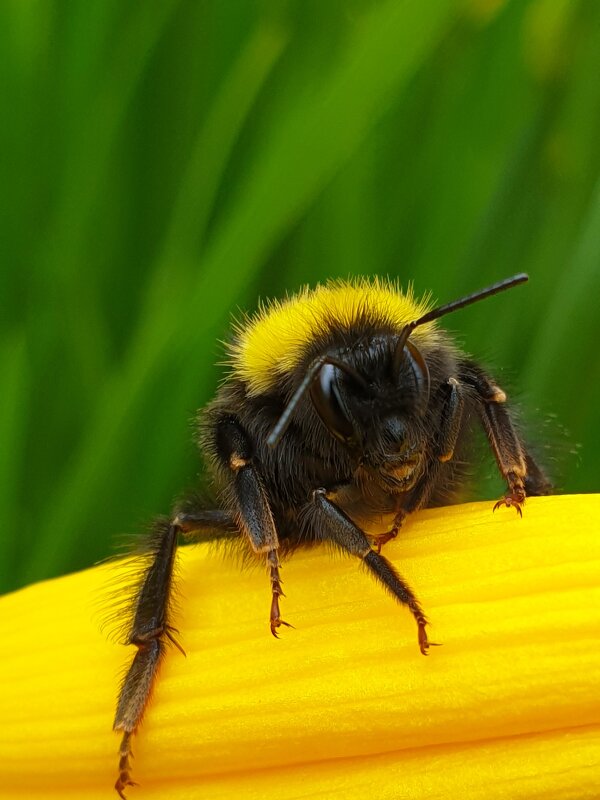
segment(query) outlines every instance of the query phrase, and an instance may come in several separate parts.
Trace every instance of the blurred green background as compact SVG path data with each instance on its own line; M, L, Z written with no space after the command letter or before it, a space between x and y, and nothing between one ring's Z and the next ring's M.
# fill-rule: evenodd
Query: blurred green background
M371 0L157 0L146 4L111 0L8 0L0 5L2 204L0 447L0 588L4 590L90 564L110 553L115 534L132 531L154 514L168 512L173 496L194 480L202 466L191 440L191 417L213 393L223 369L218 366L232 311L331 276L389 274L444 302L518 271L529 271L532 282L446 320L469 351L497 368L498 380L516 388L546 442L560 454L582 447L561 477L563 491L597 491L600 465L600 322L600 4L595 0L395 0L391 3Z

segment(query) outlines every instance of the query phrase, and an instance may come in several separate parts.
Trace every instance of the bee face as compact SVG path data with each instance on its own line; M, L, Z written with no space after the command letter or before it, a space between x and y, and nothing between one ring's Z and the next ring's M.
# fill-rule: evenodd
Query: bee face
M311 388L311 398L315 410L330 434L345 445L355 456L359 469L382 484L389 491L405 491L413 485L419 475L426 442L424 421L429 399L429 371L422 355L414 345L406 343L396 336L378 338L334 354L322 366Z

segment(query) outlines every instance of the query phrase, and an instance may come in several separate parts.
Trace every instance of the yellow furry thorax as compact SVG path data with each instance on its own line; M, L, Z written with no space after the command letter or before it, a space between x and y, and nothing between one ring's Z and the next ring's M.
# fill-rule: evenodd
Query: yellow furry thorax
M367 320L374 325L380 325L399 333L405 325L426 313L431 307L430 297L415 300L411 287L402 292L397 283L379 278L368 279L362 278L349 281L331 281L313 288L305 287L297 293L282 300L274 300L260 305L256 313L237 323L233 342L229 345L231 366L234 375L246 383L249 394L256 395L269 391L286 375L298 365L308 345L318 337L334 329L351 331L362 321ZM439 333L434 322L418 327L411 336L417 347L435 345Z

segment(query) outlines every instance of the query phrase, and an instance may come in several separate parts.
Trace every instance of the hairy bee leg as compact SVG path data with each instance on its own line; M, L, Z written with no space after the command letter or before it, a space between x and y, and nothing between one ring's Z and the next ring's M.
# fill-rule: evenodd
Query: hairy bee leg
M448 394L443 408L438 440L436 444L436 455L438 460L443 463L452 459L461 427L464 405L464 401L458 380L451 376L446 383Z
M260 474L253 462L253 449L250 439L237 419L231 415L220 419L216 428L216 445L217 453L223 465L233 473L233 492L237 507L237 524L240 530L245 533L255 553L265 553L270 577L272 597L270 612L270 630L277 639L277 628L282 626L293 627L280 618L279 599L283 594L279 569L278 551L279 543L274 520Z
M428 622L425 614L412 590L387 559L379 553L372 550L362 559L373 574L398 600L409 608L417 624L418 632L418 642L421 653L426 656L431 646L440 646L436 642L429 642L426 630Z
M229 512L219 509L213 509L178 514L170 523L160 522L156 524L154 555L135 601L136 608L128 642L139 647L121 687L113 729L124 732L119 752L119 776L115 784L116 791L123 799L125 787L136 785L131 778L131 740L141 721L168 641L172 643L185 655L173 634L177 632L169 623L169 603L171 594L173 570L178 534L182 533L187 538L195 538L201 534L215 531L230 532L236 530L234 518Z
M507 410L499 403L495 401L484 401L481 413L484 429L497 461L500 471L508 483L508 490L503 499L497 502L494 508L504 505L510 506L514 505L518 513L522 515L521 506L525 501L526 493L524 480L527 474L527 469L524 451Z
M519 515L523 516L521 508L527 494L548 494L551 490L550 484L531 456L526 451L515 428L511 415L505 404L507 398L505 392L498 386L476 365L466 361L461 378L476 391L480 399L479 412L484 429L501 473L508 483L508 490L503 498L495 504L494 510L503 505L515 507Z
M137 646L138 650L122 684L117 706L113 729L124 733L120 749L119 776L115 784L116 791L122 798L125 787L132 785L130 763L131 750L130 741L142 719L168 639L172 638L169 623L169 604L175 555L179 528L176 524L163 522L157 524L154 557L147 571L136 600L136 608L128 642Z
M153 640L146 645L138 645L138 651L128 672L126 678L119 701L117 712L113 729L125 731L119 749L119 773L114 787L119 796L125 800L124 790L129 786L138 785L131 779L131 765L130 761L133 756L131 745L131 738L139 726L156 674L158 666L164 651L164 644L157 640Z
M191 540L202 537L208 533L240 533L233 515L228 511L220 509L212 509L190 512L178 512L173 522L177 525L186 540Z
M312 500L317 513L312 515L313 522L323 526L322 538L330 540L352 555L360 557L372 573L399 602L408 607L417 623L419 648L423 655L427 655L429 647L437 645L428 641L426 630L428 621L414 593L385 557L371 549L368 538L342 510L328 498L326 490L321 488L313 491Z

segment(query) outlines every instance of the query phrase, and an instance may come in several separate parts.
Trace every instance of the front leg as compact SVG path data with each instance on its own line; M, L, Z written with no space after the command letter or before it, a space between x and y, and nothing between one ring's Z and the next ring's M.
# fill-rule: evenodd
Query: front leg
M391 529L385 533L371 537L380 554L382 545L396 538L401 527L408 514L426 505L436 485L436 478L445 463L452 459L461 428L464 404L463 391L458 380L451 376L442 388L444 397L439 425L438 434L434 443L433 455L435 459L428 465L425 476L421 478L411 493L409 498L402 501L403 505L398 510Z
M435 644L428 641L426 630L427 619L414 593L386 558L379 553L372 550L368 539L362 530L334 503L328 498L326 490L321 488L313 492L310 511L312 523L318 531L322 539L332 541L348 553L359 557L372 573L397 600L408 607L417 622L419 647L423 655L427 655L429 647Z
M232 478L232 492L237 514L237 524L240 530L245 533L255 553L265 553L270 576L272 597L270 615L270 628L273 635L278 638L277 629L281 626L293 627L280 618L279 598L283 596L280 577L278 553L279 543L274 521L266 492L259 471L253 461L253 450L251 442L246 432L234 416L224 416L216 424L216 448L219 459Z
M461 378L476 391L478 398L478 412L501 473L507 482L508 489L504 497L495 504L494 510L503 505L514 507L522 517L521 507L527 495L549 494L552 489L549 481L526 448L519 437L510 412L505 404L507 398L505 392L498 386L473 362L465 362L462 366Z
M384 533L373 535L369 537L377 548L377 552L381 553L382 546L388 542L394 540L397 536L402 525L408 513L403 507L397 512L390 530Z

